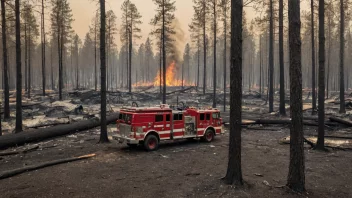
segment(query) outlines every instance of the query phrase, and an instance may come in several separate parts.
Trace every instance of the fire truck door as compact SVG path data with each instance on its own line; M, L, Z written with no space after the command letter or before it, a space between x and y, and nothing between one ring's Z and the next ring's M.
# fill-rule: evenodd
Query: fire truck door
M155 115L154 129L159 132L164 131L165 129L165 121L164 114L159 114Z

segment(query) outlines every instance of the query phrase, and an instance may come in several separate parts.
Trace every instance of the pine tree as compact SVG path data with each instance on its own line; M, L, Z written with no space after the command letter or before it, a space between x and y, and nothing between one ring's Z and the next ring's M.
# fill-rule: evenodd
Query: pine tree
M311 0L311 37L311 42L312 56L311 54L312 60L312 114L315 114L316 110L316 84L315 86L316 81L315 68L316 64L315 55L315 41L314 18L314 5L313 0Z
M106 56L106 39L105 41L106 33L106 19L105 4L105 0L99 0L100 2L100 25L101 23L100 32L100 51L101 71L101 130L99 143L108 143L109 141L107 133L106 109L106 59L105 54Z
M283 36L284 38L284 33L283 31L284 27L283 22L284 24L284 18L283 11L284 9L283 0L279 0L279 47L280 75L280 105L279 112L280 110L280 115L284 116L286 115L285 102L285 87L284 68L284 41Z
M319 0L319 74L318 81L319 79L318 85L319 83L318 96L318 104L319 108L318 115L318 123L319 121L318 130L318 136L317 143L315 147L315 149L320 150L325 150L324 142L325 128L325 18L325 7L324 0Z
M190 81L190 61L191 57L190 46L188 42L185 47L184 52L183 58L184 62L183 62L184 64L185 69L186 67L186 72L187 76L186 81Z
M26 60L24 61L28 64L26 64L26 76L25 78L27 86L27 97L29 98L31 97L32 73L32 48L35 44L35 42L37 39L39 33L38 26L36 22L36 16L35 18L34 13L33 7L32 5L28 3L24 3L23 6L22 12L21 14L24 25L25 31L24 29L25 35L25 39L24 37L25 43L25 54Z
M219 1L217 0L211 0L209 3L209 8L211 11L211 18L213 19L212 23L213 39L213 61L214 61L213 66L213 103L212 107L215 108L216 108L216 92L217 84L216 86L217 80L216 81L217 76L217 63L216 65L217 56L216 58L217 52L216 48L217 44L217 30L218 8Z
M221 0L220 5L221 9L220 16L221 14L221 19L223 23L223 29L224 27L223 34L224 40L223 65L223 74L224 98L223 110L225 113L226 109L226 86L227 60L227 43L228 29L227 31L228 23L228 16L230 9L230 0Z
M207 21L209 13L209 7L206 0L193 0L194 4L194 9L195 13L197 13L200 22L199 25L201 27L203 34L203 51L204 55L203 56L204 60L203 79L203 93L204 95L206 90L207 84L207 60L207 41L206 43L207 37L206 33L207 27Z
M108 10L106 14L106 45L107 43L106 50L106 59L107 83L107 90L109 90L109 86L111 83L111 79L112 71L111 73L112 68L110 66L110 59L112 46L116 45L115 44L115 40L114 36L117 32L116 21L117 23L117 18L115 14L112 10Z
M288 4L289 16L289 36L290 58L290 101L291 119L292 121L290 129L290 157L289 172L287 182L287 186L295 191L300 192L305 191L305 175L304 170L305 166L304 159L303 129L302 102L302 76L301 53L301 30L300 23L301 25L300 12L300 0L290 0Z
M76 70L75 72L76 74L76 89L79 89L80 85L79 84L79 72L80 74L79 69L79 48L81 47L79 47L82 43L82 42L77 34L75 34L73 38L73 51L71 52L71 56L73 56L73 54L76 60L75 66Z
M67 0L51 0L52 7L51 20L51 26L52 34L56 36L57 42L58 51L59 69L59 100L62 100L63 78L64 66L64 55L65 45L68 41L71 31L72 15L72 11Z
M345 5L344 0L340 0L340 59L339 57L340 63L340 72L339 70L340 76L339 75L340 83L340 113L346 113L345 106L345 87L344 82L345 84L344 77L344 56L345 40L344 36L345 32Z
M152 20L151 23L155 28L155 30L151 33L154 34L158 39L158 35L161 35L161 41L160 45L162 48L163 71L163 75L162 80L163 84L162 103L166 105L166 49L167 47L171 48L172 42L172 37L175 33L172 23L175 17L174 12L176 9L175 5L175 1L169 0L153 0L157 7L156 12L156 14Z
M6 13L5 0L1 0L1 9L2 35L3 56L3 66L4 86L4 118L9 120L10 116L9 95L9 90L8 63L8 59L7 40L7 20Z
M200 52L202 35L202 31L201 22L202 24L201 18L201 14L195 10L192 20L191 24L189 24L189 30L191 34L191 39L192 43L195 43L197 51L196 53L197 55L197 70L196 85L196 89L198 92L200 73Z
M154 56L153 52L152 43L149 37L148 37L145 43L145 54L144 52L146 60L145 63L146 61L146 81L149 82L151 81L151 77L150 76L152 67L151 69L150 64L150 60L151 62L150 58Z
M41 45L42 63L42 91L44 97L46 94L46 65L45 67L46 61L46 40L45 23L45 11L44 0L42 0L41 7L42 5L41 20Z
M17 133L22 132L22 82L21 61L21 34L20 13L20 0L15 0L15 16L16 36L16 125L15 132Z
M231 50L230 93L230 130L228 164L226 176L224 178L225 183L239 185L243 185L242 171L241 164L241 131L242 109L242 55L243 51L242 44L243 34L242 36L243 24L243 0L231 0Z

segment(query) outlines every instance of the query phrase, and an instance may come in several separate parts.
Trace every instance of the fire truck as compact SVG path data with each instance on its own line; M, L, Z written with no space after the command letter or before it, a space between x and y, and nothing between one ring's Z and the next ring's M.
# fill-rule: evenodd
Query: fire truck
M143 145L147 151L153 151L158 149L160 141L168 140L201 138L206 142L211 142L215 136L223 133L222 123L222 119L220 116L220 111L217 109L204 109L188 108L184 110L174 110L167 105L162 105L154 107L131 107L120 109L119 119L117 121L117 134L113 137L121 143L125 142L130 146Z

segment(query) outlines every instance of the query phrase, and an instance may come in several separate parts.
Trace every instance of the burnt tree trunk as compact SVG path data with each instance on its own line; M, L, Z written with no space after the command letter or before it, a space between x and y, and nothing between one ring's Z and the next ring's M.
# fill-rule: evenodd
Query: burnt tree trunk
M45 65L46 61L46 56L45 51L46 53L45 45L46 45L45 28L45 21L44 4L44 0L42 0L42 14L41 12L42 19L41 28L42 44L41 48L42 46L42 90L43 88L42 93L44 97L46 94L46 69Z
M97 85L98 81L97 76L97 27L96 29L97 24L96 20L98 19L95 19L94 35L95 39L94 40L94 72L95 84L94 82L95 86L95 91L97 91Z
M165 36L165 0L163 0L162 9L162 39L163 53L162 51L163 57L163 86L162 103L165 104L166 104L166 55Z
M224 179L225 183L239 185L243 185L242 173L241 164L241 125L242 111L241 107L242 99L242 32L243 26L242 22L243 10L243 0L232 0L231 3L231 61L230 84L230 127L229 158L226 177L225 175Z
M216 86L217 81L216 66L216 53L217 35L216 33L217 29L217 4L216 0L214 0L213 3L213 19L214 31L213 29L214 38L213 49L214 47L213 56L214 61L213 70L213 103L212 107L215 108L216 108Z
M345 94L344 77L344 47L345 43L344 34L345 19L344 8L344 0L340 0L340 72L340 113L346 113L345 106L345 97L344 92Z
M53 42L52 40L50 48L51 52L50 57L51 71L51 87L53 91L55 89L54 82L53 67Z
M20 30L21 32L20 23L20 2L19 0L15 0L15 13L16 39L16 127L15 132L18 133L22 131L22 81L21 62L21 35Z
M324 21L325 16L324 5L324 0L319 0L319 74L318 81L319 79L318 85L319 83L318 101L318 105L319 109L318 114L318 136L317 143L315 147L315 149L322 150L324 150L324 140L325 130L324 132L325 124L325 91L325 26Z
M224 47L223 64L223 72L224 90L224 94L223 107L223 111L226 112L226 82L227 64L227 20L227 7L226 9L227 4L225 2L224 7L225 5L224 12Z
M101 130L99 143L105 143L109 142L108 136L107 133L107 129L106 108L106 50L105 46L106 42L105 36L106 30L106 21L105 4L105 0L100 0L101 27L100 28L100 51L101 71Z
M24 64L25 72L25 79L24 77L25 83L24 81L25 88L25 92L29 91L28 90L28 42L27 29L27 25L28 25L27 21L24 21L24 49L25 47L24 52L24 54L25 58L24 56L25 63L24 61L25 66Z
M203 74L204 72L203 79L203 94L205 94L206 90L206 86L207 82L206 77L207 77L206 60L207 59L206 52L207 51L206 48L206 4L205 0L203 0L203 17L202 21L203 29L203 43L204 51L203 49L204 54L204 58L203 56L204 62L204 69Z
M10 116L9 95L9 89L8 66L8 62L7 43L7 38L6 31L7 33L6 26L6 15L5 0L1 0L1 15L2 21L1 19L2 25L2 35L3 55L3 66L4 86L4 118L9 120Z
M291 117L292 123L290 127L290 160L288 177L287 182L287 186L295 191L301 192L305 190L305 177L304 148L303 126L302 105L302 82L301 49L301 43L300 34L301 30L300 9L300 0L289 0L289 37L290 59L290 97L291 95L290 103Z
M29 25L28 33L29 31L28 42L28 86L27 97L30 98L31 96L31 41L32 43L31 38L31 28Z
M280 115L284 116L286 115L285 104L285 86L284 67L284 50L283 41L284 43L283 34L283 0L280 0L279 3L279 50L280 68L280 105L279 112L280 110Z
M273 0L270 0L270 23L269 27L270 31L269 42L269 112L273 112L273 103L274 95L273 97L274 91L273 83L274 61L274 45L273 47L274 38L273 13Z
M315 64L316 66L315 53L315 44L314 19L314 7L313 0L311 0L311 39L312 57L312 114L315 114L316 110L316 75L316 71Z

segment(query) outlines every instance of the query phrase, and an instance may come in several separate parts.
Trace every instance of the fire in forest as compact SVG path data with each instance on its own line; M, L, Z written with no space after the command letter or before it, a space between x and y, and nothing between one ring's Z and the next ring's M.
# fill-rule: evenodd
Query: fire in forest
M182 80L176 78L176 64L174 60L167 68L166 71L166 85L169 86L193 86L193 84L188 82L185 80L182 81ZM163 84L163 78L162 73L160 74L161 71L158 71L157 74L154 79L154 82L138 82L134 84L133 83L133 87L152 86L159 86L161 81L162 86Z

